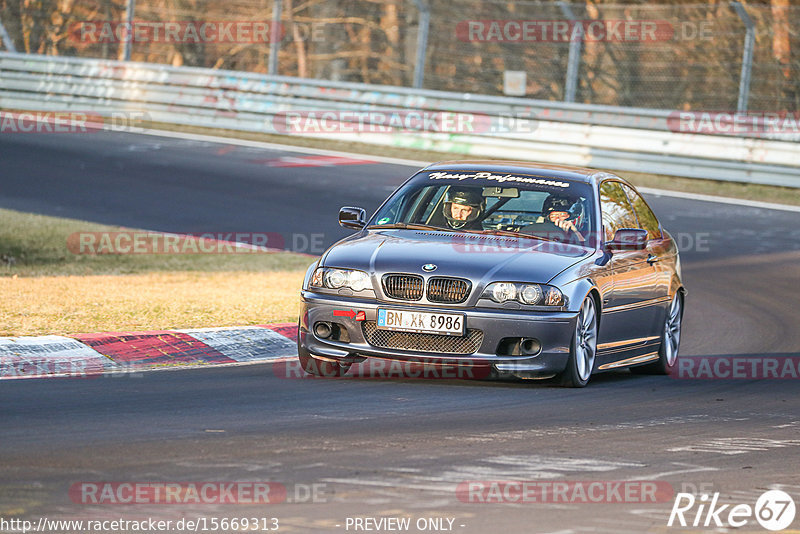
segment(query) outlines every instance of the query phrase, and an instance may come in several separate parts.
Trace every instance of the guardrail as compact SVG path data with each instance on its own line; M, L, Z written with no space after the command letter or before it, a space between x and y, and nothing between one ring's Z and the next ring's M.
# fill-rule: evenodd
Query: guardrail
M0 52L0 110L84 111L106 115L139 110L154 122L269 133L274 133L433 150L477 157L492 156L689 177L800 187L800 144L796 135L785 135L779 140L755 136L707 135L672 131L675 113L671 111L572 104L544 101L295 78L241 72L90 59L32 55ZM375 126L375 116L384 121L392 112L461 113L488 120L486 131L413 129ZM331 112L340 122L328 131L286 133L286 112ZM377 113L363 120L371 127L351 128L342 112L371 112Z

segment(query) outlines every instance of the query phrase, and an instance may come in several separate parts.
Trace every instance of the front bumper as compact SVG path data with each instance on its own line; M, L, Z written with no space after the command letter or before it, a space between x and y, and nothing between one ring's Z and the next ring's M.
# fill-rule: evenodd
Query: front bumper
M553 375L565 370L578 314L574 312L533 312L525 310L509 310L478 308L417 306L401 303L338 297L331 295L302 291L303 302L298 337L299 347L322 359L346 362L360 361L362 356L434 364L489 365L501 374ZM435 353L374 346L367 342L363 327L364 321L355 320L355 313L364 312L366 321L376 321L378 307L393 309L449 313L464 313L466 317L466 328L481 330L483 337L477 350L470 354ZM502 339L515 337L536 338L541 344L541 352L534 356L529 355L511 356L497 354ZM349 342L322 339L314 335L312 327L318 322L338 323L347 330Z

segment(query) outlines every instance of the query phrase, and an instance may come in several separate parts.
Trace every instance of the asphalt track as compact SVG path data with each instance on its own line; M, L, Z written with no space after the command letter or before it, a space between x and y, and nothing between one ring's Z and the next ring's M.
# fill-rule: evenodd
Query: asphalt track
M672 499L654 503L586 504L582 503L486 504L461 502L454 491L459 482L480 480L577 481L666 481L676 491L720 492L719 502L752 504L766 488L784 488L800 505L800 389L798 380L695 380L632 375L625 371L596 376L586 390L567 390L540 383L439 380L341 379L288 379L278 366L268 364L241 367L158 372L99 378L4 381L0 383L0 516L98 519L107 518L278 517L282 532L346 532L346 517L410 517L414 520L431 517L454 518L454 532L666 532ZM155 137L101 133L84 135L20 135L0 137L0 207L150 229L179 232L281 232L289 247L297 235L322 234L326 244L346 234L334 222L340 205L357 205L371 210L414 169L395 165L367 164L324 167L272 167L269 162L303 154ZM647 197L664 224L679 240L688 296L681 350L684 357L799 357L800 214L673 198ZM85 505L71 502L67 489L81 481L274 481L287 485L290 501L302 501L305 485L322 484L317 501L269 505ZM743 531L761 531L753 519ZM711 531L702 527L681 531Z

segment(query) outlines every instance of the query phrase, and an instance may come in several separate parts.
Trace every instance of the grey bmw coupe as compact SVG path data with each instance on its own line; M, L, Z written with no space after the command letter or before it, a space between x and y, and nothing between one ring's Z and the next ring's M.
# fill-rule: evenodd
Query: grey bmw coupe
M333 245L308 270L302 288L302 309L299 321L298 354L302 368L310 374L342 377L352 364L371 358L485 368L494 376L558 379L565 386L584 387L594 372L628 367L635 372L669 374L677 365L685 293L676 243L635 188L619 176L591 169L521 162L457 161L434 164L420 170L399 187L368 221L363 208L343 207L338 215L340 224L357 232Z

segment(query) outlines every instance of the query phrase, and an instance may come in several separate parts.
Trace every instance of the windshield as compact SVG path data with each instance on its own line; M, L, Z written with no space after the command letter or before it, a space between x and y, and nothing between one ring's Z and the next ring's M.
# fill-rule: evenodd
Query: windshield
M394 194L370 221L370 228L389 228L422 227L452 231L498 234L512 234L526 237L584 244L594 230L594 207L591 187L587 184L560 179L521 174L512 175L470 171L437 171L421 173Z

